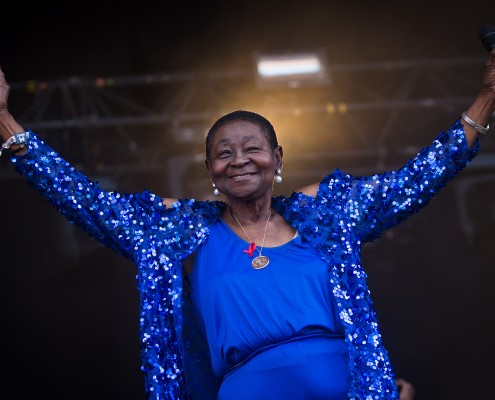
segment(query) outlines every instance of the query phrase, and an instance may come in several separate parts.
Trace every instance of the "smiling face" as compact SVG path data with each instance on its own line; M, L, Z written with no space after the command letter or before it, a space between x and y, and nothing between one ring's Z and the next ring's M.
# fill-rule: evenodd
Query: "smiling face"
M255 200L272 195L273 180L275 175L275 170L282 167L282 150L280 146L274 149L257 124L240 120L230 122L218 128L213 138L209 152L210 157L206 161L206 165L213 183L221 193L231 199Z

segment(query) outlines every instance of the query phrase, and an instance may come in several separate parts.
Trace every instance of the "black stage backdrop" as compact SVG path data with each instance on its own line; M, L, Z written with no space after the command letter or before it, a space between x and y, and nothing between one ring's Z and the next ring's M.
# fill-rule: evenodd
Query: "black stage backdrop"
M78 77L115 77L203 70L227 70L250 66L253 52L298 52L323 47L334 64L366 65L391 60L482 59L487 56L476 35L482 24L495 23L494 7L485 1L472 1L462 5L438 1L435 6L424 2L282 2L266 1L236 2L220 0L205 2L167 2L162 6L91 4L66 6L46 3L28 8L15 7L1 17L0 64L10 82L17 85L11 94L11 110L31 122L37 119L23 112L36 102L36 92L25 100L29 80L50 82ZM144 392L139 368L138 303L134 264L98 244L63 218L16 174L4 155L0 161L2 344L0 397L20 399L144 399ZM495 332L495 273L492 253L495 243L495 162L489 137L486 146L482 147L483 163L474 164L434 199L426 209L363 248L363 262L382 327L383 337L398 375L414 383L418 400L491 399ZM36 131L69 160L110 189L133 192L148 188L160 195L209 197L209 188L190 170L178 184L171 182L170 166L162 164L164 170L131 168L134 161L118 150L127 136L110 136L105 143L105 127L82 139L79 132L69 127L51 130L42 127ZM339 166L344 161L321 157L320 147L332 148L332 138L312 141L299 131L299 141L286 151L284 191L289 192ZM402 142L413 148L427 145L440 129L448 127L463 109L462 104L446 109L412 111L403 124L411 127L425 116L427 129L421 128L421 135L394 129L388 140L399 148ZM343 169L370 173L405 162L408 157L403 153L384 165L357 158L347 159ZM202 144L186 144L162 138L156 139L166 155L196 156ZM145 126L130 134L133 147L155 140L157 127ZM71 119L56 108L43 115L49 120ZM457 95L472 99L479 89L475 84ZM482 62L466 78L478 82L481 77ZM377 107L372 115L393 114L395 110ZM329 127L315 123L307 129L315 132ZM362 116L356 111L345 116L355 122ZM86 153L97 142L105 151ZM311 121L327 120L326 115L310 115ZM300 173L308 164L313 172ZM135 89L136 99L146 95ZM300 162L300 152L304 153L306 164ZM112 161L117 162L120 170L112 169ZM108 169L97 167L102 159ZM308 146L296 147L307 138Z

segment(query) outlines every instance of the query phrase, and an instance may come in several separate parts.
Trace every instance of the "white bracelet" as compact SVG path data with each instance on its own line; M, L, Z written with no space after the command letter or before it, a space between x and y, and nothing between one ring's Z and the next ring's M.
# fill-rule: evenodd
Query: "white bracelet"
M26 132L22 132L15 134L7 139L2 145L0 149L0 157L2 154L3 150L8 149L13 145L22 144L26 144L28 140L30 135L29 131L24 131Z
M462 115L462 119L468 124L474 128L480 133L482 134L486 134L488 131L490 127L488 123L486 127L480 125L471 119L467 116L466 112L463 112Z

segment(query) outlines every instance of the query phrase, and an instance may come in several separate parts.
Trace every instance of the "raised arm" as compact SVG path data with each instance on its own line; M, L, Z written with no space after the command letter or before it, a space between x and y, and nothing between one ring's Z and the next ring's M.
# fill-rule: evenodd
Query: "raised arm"
M495 110L495 50L492 50L487 60L481 83L481 88L473 103L469 106L465 112L467 119L483 127L487 127ZM468 147L474 146L481 133L471 124L467 123L465 119L461 117L460 122L463 127L465 134L465 139ZM320 186L320 183L314 183L296 190L310 196L316 197Z
M62 158L35 134L29 131L30 136L26 143L15 144L3 150L10 153L12 161L17 171L24 176L31 185L71 222L76 224L101 243L128 257L133 255L147 225L158 224L152 217L161 213L164 217L168 212L162 203L162 199L147 191L135 194L124 194L102 190L97 181L92 181ZM9 143L9 138L21 132L25 129L18 123L10 113L7 106L9 87L0 69L0 135L3 143Z
M481 83L481 89L473 102L451 128L440 134L430 147L423 149L418 155L399 170L377 175L353 182L352 197L358 199L354 210L358 217L362 240L371 240L380 235L383 230L395 225L427 204L433 196L470 162L477 152L479 147L478 139L488 131L489 123L495 110L495 50L492 50L487 60Z
M380 236L384 230L397 225L404 220L427 205L436 194L463 169L464 169L478 152L479 147L477 141L469 147L461 120L459 118L450 128L439 135L430 146L422 149L417 156L411 159L402 167L396 170L365 177L353 177L349 175L344 175L339 178L345 183L348 201L346 207L356 226L359 238L363 242L373 240Z

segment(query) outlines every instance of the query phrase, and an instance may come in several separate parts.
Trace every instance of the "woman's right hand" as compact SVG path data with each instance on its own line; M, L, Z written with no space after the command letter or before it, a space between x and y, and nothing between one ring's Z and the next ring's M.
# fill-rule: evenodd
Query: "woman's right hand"
M5 77L3 71L0 66L0 113L4 112L2 111L7 111L7 106L8 96L10 88L5 79Z
M24 130L22 126L15 120L8 110L8 99L10 88L6 80L2 69L0 67L0 136L3 142L16 133L23 132ZM12 146L12 150L15 150L16 146Z

